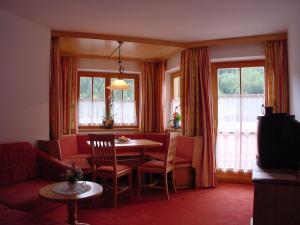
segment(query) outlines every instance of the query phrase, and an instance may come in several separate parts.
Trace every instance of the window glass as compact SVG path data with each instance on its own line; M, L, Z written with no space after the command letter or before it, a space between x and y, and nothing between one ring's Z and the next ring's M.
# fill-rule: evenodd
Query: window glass
M92 85L92 78L90 77L80 77L80 99L91 99L92 97L91 87Z
M134 100L134 79L124 79L124 80L129 86L130 87L129 90L124 90L123 93L123 100Z
M97 77L93 78L93 99L98 100L104 100L105 98L105 78L100 77Z
M240 75L240 69L238 68L223 68L217 70L218 78L218 93L219 95L234 94L239 94L240 92L240 78L239 73Z
M173 92L174 99L180 99L180 77L178 76L174 78L173 80L174 94Z
M243 67L241 70L242 81L241 85L242 90L242 94L264 94L264 67Z

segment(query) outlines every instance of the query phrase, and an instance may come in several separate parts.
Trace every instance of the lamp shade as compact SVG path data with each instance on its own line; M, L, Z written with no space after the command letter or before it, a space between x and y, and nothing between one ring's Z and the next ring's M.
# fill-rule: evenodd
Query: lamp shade
M114 90L128 90L130 87L129 86L124 80L120 79L117 79L113 81L110 86L106 87L109 89Z

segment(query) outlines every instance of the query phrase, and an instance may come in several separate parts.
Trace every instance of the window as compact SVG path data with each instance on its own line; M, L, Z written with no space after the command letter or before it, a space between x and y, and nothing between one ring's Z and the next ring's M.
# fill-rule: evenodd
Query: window
M177 112L180 112L180 71L171 74L172 78L172 93L171 110L171 116L175 111L176 107L178 108Z
M255 155L257 150L257 116L261 115L261 105L264 104L264 61L254 61L256 62L226 63L217 64L216 69L218 88L218 120L217 143L216 156L217 154L217 168L224 171L229 171L227 170L247 172L252 170L252 165L255 159Z
M123 79L129 84L130 88L129 90L116 90L112 91L107 88L113 80L118 78L118 74L111 73L87 72L79 72L79 77L78 118L79 127L91 127L102 126L102 122L106 114L107 115L113 115L114 119L115 127L138 127L138 92L139 84L138 75L132 74L124 74Z

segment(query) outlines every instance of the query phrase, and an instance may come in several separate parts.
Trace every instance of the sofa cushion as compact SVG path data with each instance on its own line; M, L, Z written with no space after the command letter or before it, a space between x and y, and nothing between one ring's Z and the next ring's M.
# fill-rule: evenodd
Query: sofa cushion
M0 187L8 185L13 184L38 177L38 173L36 157L36 151L31 143L25 142L19 142L17 143L0 144Z
M62 224L55 221L49 220L48 219L37 216L32 215L27 213L12 209L5 207L7 206L0 205L0 224L15 225L58 225Z
M78 154L77 137L76 135L65 135L60 139L59 140L60 147L61 151L62 157L63 158L65 157L63 156L74 155Z
M192 160L193 156L193 154L195 138L191 137L183 136L177 136L176 139L176 158L179 157L180 157Z
M77 135L77 143L78 153L81 154L91 154L91 149L90 145L86 142L90 140L89 139L88 135L84 135L80 134L82 135Z
M59 160L62 160L62 156L60 148L59 141L57 140L38 140L37 143L38 148L42 151Z
M42 179L35 179L35 180L23 182L17 184L9 185L10 186L0 188L0 203L12 208L28 212L35 214L41 214L46 212L61 205L61 203L56 203L40 198L38 193L40 188L46 185L53 183L54 181Z

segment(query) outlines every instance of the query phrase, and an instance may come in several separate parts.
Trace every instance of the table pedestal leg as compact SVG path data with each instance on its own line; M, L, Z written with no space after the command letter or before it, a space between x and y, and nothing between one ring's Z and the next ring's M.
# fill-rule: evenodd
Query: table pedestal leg
M67 203L68 213L68 223L71 225L76 225L78 224L77 217L77 202L75 201L70 201Z
M70 201L67 203L68 213L68 224L73 225L90 225L86 223L79 223L77 220L78 216L77 218L77 202L75 201Z

